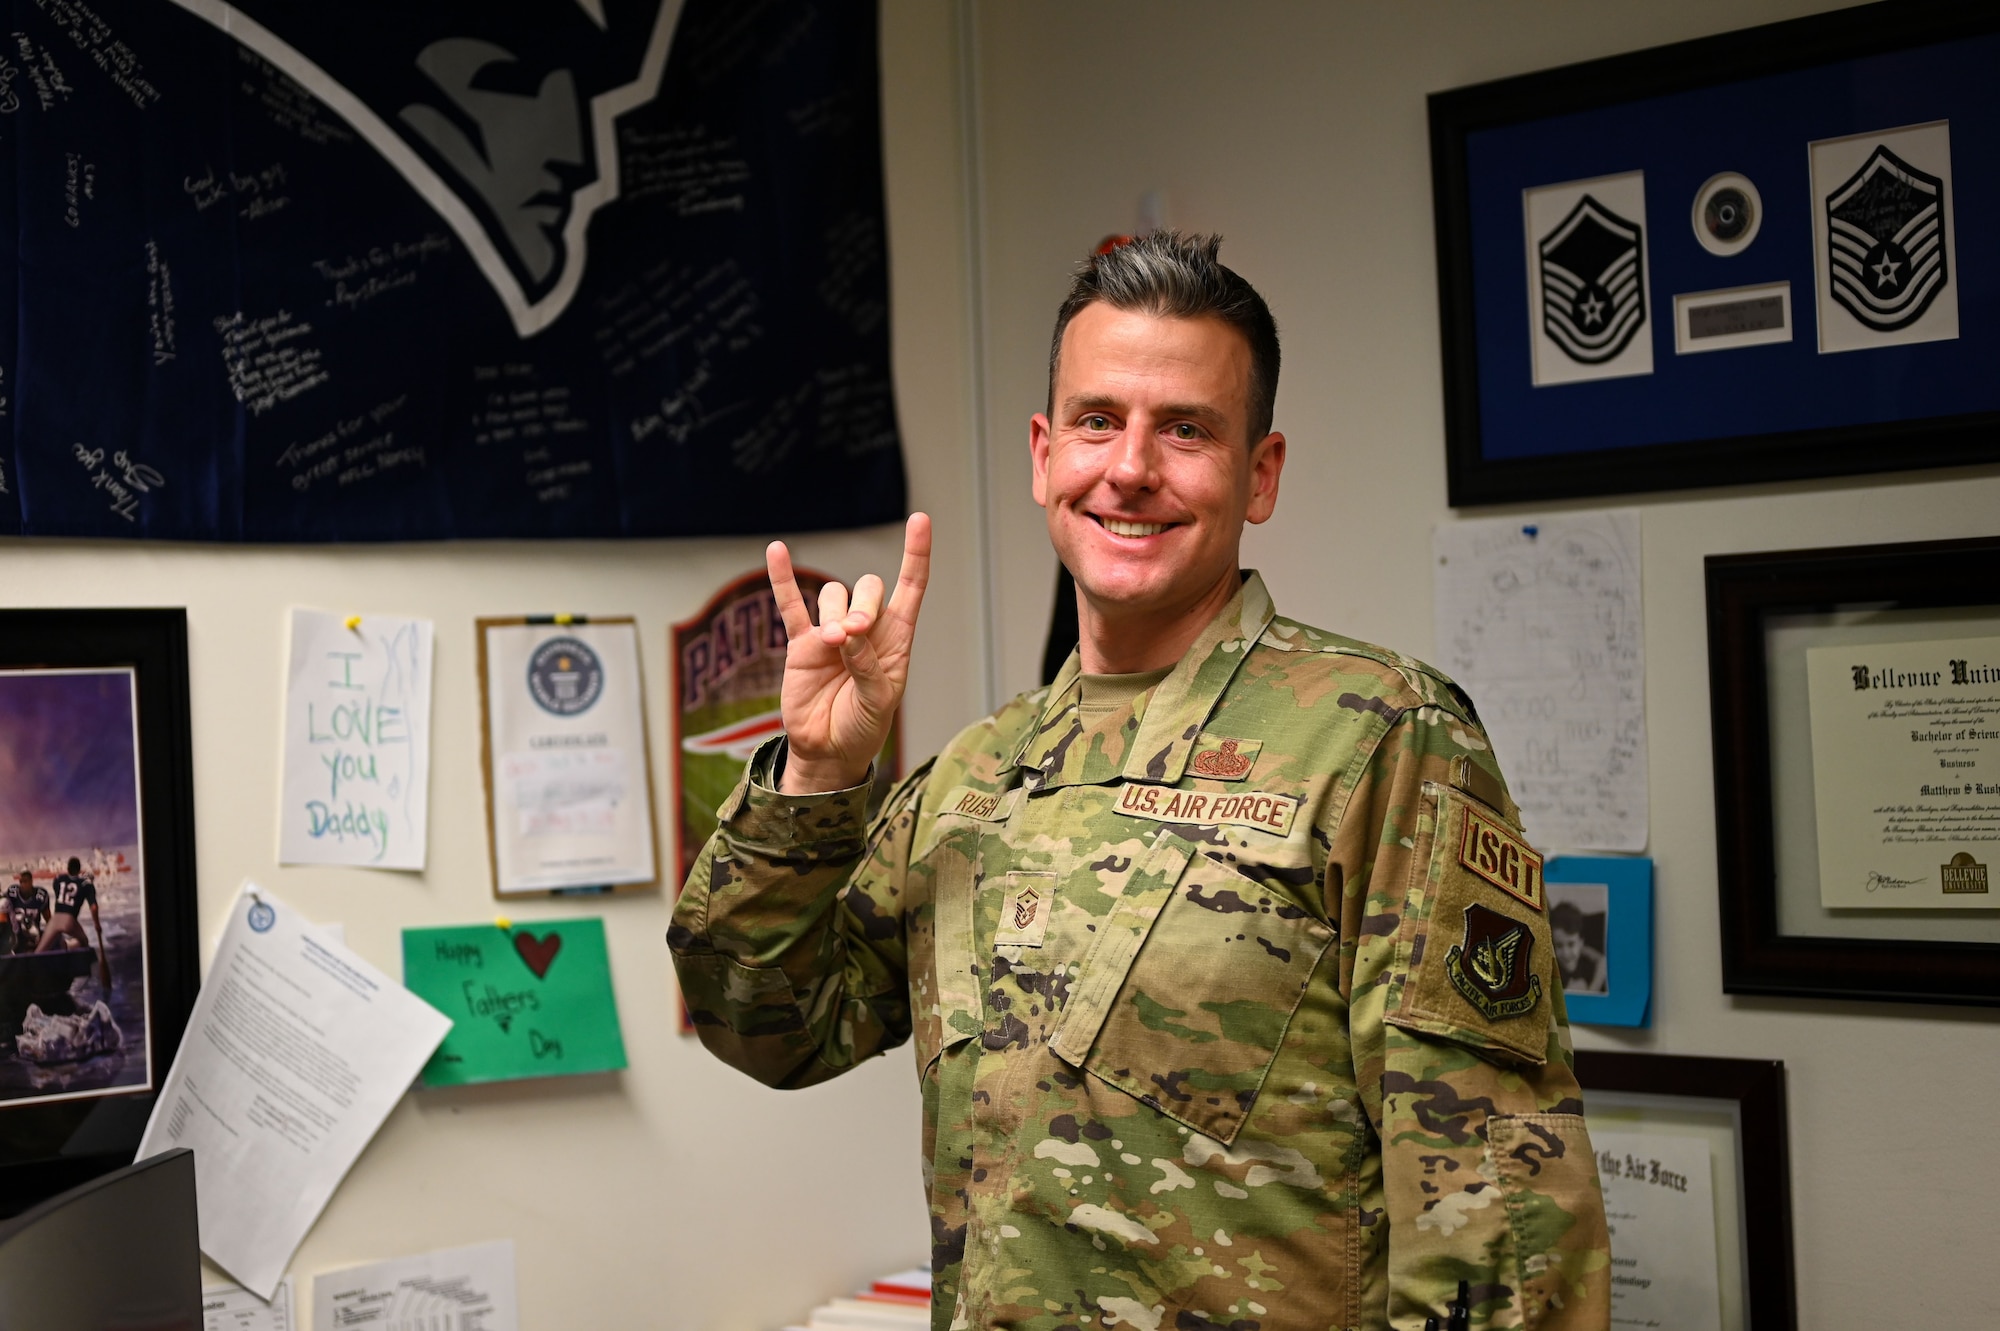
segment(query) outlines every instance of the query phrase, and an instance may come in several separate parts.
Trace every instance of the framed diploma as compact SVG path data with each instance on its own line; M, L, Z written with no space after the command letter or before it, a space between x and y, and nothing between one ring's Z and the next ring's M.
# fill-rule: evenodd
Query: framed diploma
M1614 1326L1662 1326L1684 1331L1792 1331L1796 1324L1784 1068L1781 1062L1579 1049L1574 1060L1604 1191L1614 1256L1612 1322Z
M489 844L496 896L583 893L656 885L658 877L654 811L644 716L637 628L633 618L548 617L478 620L478 670L483 702L482 763L487 804Z
M1730 992L2000 1005L2000 730L2000 582L1993 575L2000 537L1969 540L1709 557L1706 568L1725 990Z

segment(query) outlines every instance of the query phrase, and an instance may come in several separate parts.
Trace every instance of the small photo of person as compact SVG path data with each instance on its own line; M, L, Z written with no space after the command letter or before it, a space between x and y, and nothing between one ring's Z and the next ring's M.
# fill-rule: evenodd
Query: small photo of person
M1603 995L1610 992L1606 952L1608 916L1608 887L1603 884L1546 884L1554 949L1566 994Z

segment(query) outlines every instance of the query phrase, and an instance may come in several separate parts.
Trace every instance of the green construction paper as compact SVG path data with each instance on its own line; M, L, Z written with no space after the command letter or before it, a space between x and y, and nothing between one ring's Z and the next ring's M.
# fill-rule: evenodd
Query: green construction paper
M603 920L591 918L527 922L504 930L496 924L406 929L402 932L405 986L455 1023L421 1074L427 1087L618 1070L628 1066L610 976ZM538 977L516 940L526 937L527 955L546 960L546 972Z

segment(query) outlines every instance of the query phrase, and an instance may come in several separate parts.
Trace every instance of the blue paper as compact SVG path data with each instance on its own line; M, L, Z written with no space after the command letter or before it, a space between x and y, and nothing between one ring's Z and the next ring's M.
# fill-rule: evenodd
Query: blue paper
M1586 993L1565 987L1564 998L1571 1023L1639 1027L1649 1026L1653 963L1652 888L1653 863L1650 858L1563 856L1547 861L1543 875L1553 927L1555 913L1566 896L1561 887L1566 884L1601 884L1605 887L1606 925L1602 963L1608 982L1605 993Z

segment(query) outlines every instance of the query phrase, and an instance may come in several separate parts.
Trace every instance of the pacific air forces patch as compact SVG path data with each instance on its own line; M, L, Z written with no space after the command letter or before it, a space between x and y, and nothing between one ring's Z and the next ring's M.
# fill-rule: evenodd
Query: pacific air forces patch
M1541 982L1531 969L1534 941L1528 926L1480 904L1469 905L1464 908L1464 936L1447 953L1444 966L1454 988L1491 1021L1522 1015L1532 1010L1542 998Z
M1505 816L1459 789L1432 783L1425 788L1435 813L1418 845L1418 863L1425 866L1421 897L1412 883L1409 916L1403 923L1405 977L1401 994L1386 1018L1390 1023L1452 1040L1510 1061L1546 1062L1552 1004L1545 999L1556 981L1543 892L1542 860Z

